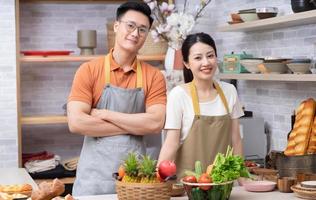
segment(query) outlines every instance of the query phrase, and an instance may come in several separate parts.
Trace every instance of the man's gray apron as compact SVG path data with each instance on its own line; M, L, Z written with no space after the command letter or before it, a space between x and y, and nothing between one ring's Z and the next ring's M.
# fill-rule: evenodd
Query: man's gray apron
M91 137L85 136L83 145L77 170L76 178L73 189L73 196L94 195L115 193L115 181L112 177L112 173L117 171L120 165L126 157L128 153L132 151L141 154L145 154L145 147L142 136L137 136L130 134L121 135L104 137ZM140 63L137 61L137 85L136 89L126 89L117 87L110 85L110 59L108 54L105 58L105 81L106 85L104 89L101 97L97 105L97 109L105 109L125 113L141 113L145 112L144 91L142 88L142 72Z

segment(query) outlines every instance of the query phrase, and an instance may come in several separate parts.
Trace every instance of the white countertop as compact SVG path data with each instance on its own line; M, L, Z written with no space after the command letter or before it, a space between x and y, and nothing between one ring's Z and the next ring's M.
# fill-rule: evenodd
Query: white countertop
M237 187L233 187L232 193L230 199L231 200L272 200L270 199L277 200L301 200L296 197L294 193L282 193L277 190L270 192L263 192L259 193L253 192L249 192L245 191L243 187L235 186ZM27 183L31 184L33 188L37 188L37 185L26 171L25 169L21 168L0 168L0 184L16 184ZM117 196L115 193L110 195L101 195L91 196L77 197L76 200L117 200ZM188 200L188 197L185 196L181 197L174 197L170 200Z
M0 168L0 184L23 184L27 183L31 185L33 188L34 189L39 187L37 185L28 173L24 168Z
M300 200L302 199L297 198L294 193L282 193L277 190L270 192L249 192L245 191L243 187L235 186L237 187L233 187L232 194L231 192L230 200ZM117 195L115 194L111 194L113 195L103 195L93 196L79 197L75 199L82 200L117 200ZM184 196L182 197L172 197L171 200L188 200L188 197Z

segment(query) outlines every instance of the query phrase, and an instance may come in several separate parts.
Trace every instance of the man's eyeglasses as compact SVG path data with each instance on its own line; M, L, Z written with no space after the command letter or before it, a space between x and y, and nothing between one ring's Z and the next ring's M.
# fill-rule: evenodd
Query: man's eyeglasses
M134 31L135 31L136 27L138 30L138 34L141 36L146 36L149 31L149 28L148 28L144 26L137 26L134 22L128 21L124 21L120 20L119 22L123 22L125 25L126 30L130 33Z

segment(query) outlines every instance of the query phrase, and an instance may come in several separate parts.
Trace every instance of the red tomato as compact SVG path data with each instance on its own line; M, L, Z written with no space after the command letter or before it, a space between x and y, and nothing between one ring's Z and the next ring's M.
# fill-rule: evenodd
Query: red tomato
M184 182L195 183L197 183L197 180L195 176L191 175L189 176L185 176L183 179Z
M172 176L176 174L176 166L174 162L167 160L165 160L161 162L160 163L158 167L158 171L161 178L164 179L169 176Z
M204 173L200 176L200 177L198 181L198 183L212 183L212 179L211 178L208 174ZM212 186L199 186L200 189L205 190L209 190Z

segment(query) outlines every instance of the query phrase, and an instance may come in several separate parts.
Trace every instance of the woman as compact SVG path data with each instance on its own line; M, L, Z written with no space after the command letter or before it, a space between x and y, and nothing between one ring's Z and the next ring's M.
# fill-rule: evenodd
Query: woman
M165 128L167 132L165 141L161 149L158 163L163 160L175 160L177 167L177 175L179 179L184 176L184 170L194 169L194 164L196 160L201 161L204 172L207 166L212 163L217 153L225 153L229 144L234 148L234 154L242 155L242 144L239 129L239 123L238 118L244 115L242 108L237 96L237 92L234 86L228 83L214 80L214 75L217 69L217 56L215 42L208 34L202 33L196 33L188 36L184 42L182 48L182 53L185 67L184 72L185 84L177 86L170 91L167 102L167 110Z

